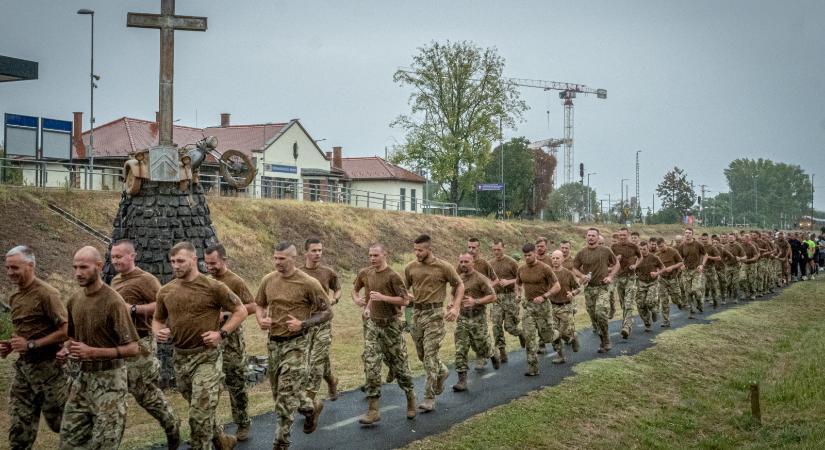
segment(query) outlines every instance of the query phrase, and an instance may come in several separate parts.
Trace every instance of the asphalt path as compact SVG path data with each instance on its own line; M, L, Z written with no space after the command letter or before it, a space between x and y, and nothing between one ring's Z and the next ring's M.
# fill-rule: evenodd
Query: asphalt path
M358 390L342 392L336 402L326 401L317 431L308 435L302 432L303 416L297 412L291 435L291 449L389 449L401 447L419 439L446 431L453 425L496 406L507 403L543 387L557 385L565 378L574 374L572 369L578 363L596 359L635 354L653 345L653 339L661 332L691 324L711 322L706 317L718 311L742 305L728 303L715 310L706 304L704 315L697 314L696 319L688 320L688 311L671 306L671 328L660 328L661 318L653 326L652 332L645 333L639 316L634 317L634 330L628 340L619 335L621 320L615 320L610 323L612 350L605 354L598 354L599 339L589 327L578 332L581 347L579 353L573 353L569 346L565 347L566 364L558 365L551 363L555 354L548 344L549 355L540 355L540 375L533 377L523 376L526 370L525 353L522 348L509 353L509 362L494 370L490 364L482 371L474 370L472 359L468 379L468 391L454 393L450 387L458 380L452 369L443 394L437 397L435 411L428 413L419 412L415 419L406 419L406 400L403 392L395 383L383 385L380 405L381 421L371 426L362 426L357 419L368 410L364 393ZM271 449L274 436L275 418L272 412L252 418L250 439L237 445L237 449ZM418 403L423 397L424 377L418 376L414 381ZM226 432L234 433L235 425L226 425ZM415 357L415 349L409 349L410 358ZM759 300L768 300L777 294L771 294Z

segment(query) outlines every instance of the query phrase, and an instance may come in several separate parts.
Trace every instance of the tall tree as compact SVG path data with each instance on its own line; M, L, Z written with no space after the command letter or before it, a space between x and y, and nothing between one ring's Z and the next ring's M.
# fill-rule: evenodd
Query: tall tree
M658 186L656 190L658 196L662 201L662 209L673 209L677 210L681 213L692 208L696 198L695 192L692 186L687 180L687 176L683 170L676 167L666 173L662 181Z
M809 214L811 195L811 180L800 166L774 162L766 159L735 159L724 171L732 195L733 213L736 223L750 223L758 226L773 227L797 223L800 217Z
M570 220L575 213L582 215L587 211L587 197L590 196L590 204L593 211L598 211L599 207L595 190L578 182L571 182L563 185L551 193L548 199L548 212L552 220Z
M406 130L406 142L393 157L395 163L426 163L434 179L447 194L447 200L457 203L482 179L484 169L491 156L491 144L500 134L500 126L513 129L527 107L515 85L503 78L504 61L495 48L482 49L469 42L448 42L442 43L434 42L420 49L414 57L409 70L398 70L394 75L394 81L413 90L409 99L410 113L398 116L391 125Z
M532 197L534 180L532 176L534 169L533 152L527 148L529 141L523 137L518 137L504 143L504 166L505 199L506 209L517 217L523 217L530 204L529 201ZM496 146L484 171L483 183L498 183L501 179L501 146ZM501 192L495 191L478 192L478 207L487 214L499 211L501 203Z

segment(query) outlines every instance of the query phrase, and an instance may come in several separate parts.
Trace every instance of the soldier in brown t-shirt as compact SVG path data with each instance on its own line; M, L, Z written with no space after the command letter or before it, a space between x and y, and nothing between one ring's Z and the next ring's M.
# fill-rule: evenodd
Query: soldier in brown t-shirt
M757 290L757 273L756 269L760 256L759 249L753 244L751 236L746 233L741 235L741 239L740 243L745 256L739 257L739 261L743 263L741 277L741 290L744 296L752 300L756 300Z
M443 392L443 385L449 374L447 367L440 361L439 352L445 334L444 321L453 321L457 318L464 294L464 286L454 267L449 263L434 256L431 247L431 238L427 235L420 235L414 241L415 260L406 265L404 272L404 279L408 292L408 296L414 308L412 319L411 335L415 344L418 357L422 362L426 373L426 383L424 393L424 400L418 407L425 412L434 411L435 397ZM443 305L447 284L455 289L450 308L444 314Z
M549 258L549 254L547 252L548 247L547 246L548 242L547 238L541 236L536 239L535 244L535 254L536 260L545 264L549 266L550 262Z
M649 252L649 243L645 241L641 241L639 246L642 257L636 262L637 286L637 296L636 301L639 315L643 322L645 327L645 332L651 332L652 322L656 322L657 310L659 306L658 302L657 293L655 289L660 272L665 267L660 258Z
M623 226L618 232L618 240L611 245L611 250L618 260L620 266L614 283L614 287L619 304L622 308L622 320L621 334L623 338L627 339L632 331L633 320L632 316L633 306L635 302L635 285L636 283L635 264L637 260L641 255L638 245L628 240L629 236L629 230ZM635 237L638 239L638 232Z
M14 351L19 355L14 367L9 394L9 445L14 449L30 449L37 438L41 412L49 429L59 433L69 380L60 363L55 360L55 355L67 337L67 313L58 291L35 276L35 255L28 246L17 246L8 251L5 256L6 275L19 288L9 299L12 327L11 340L0 341L0 357L5 358Z
M518 297L516 290L516 276L519 264L512 258L504 253L504 247L502 239L495 239L492 248L493 257L488 262L497 275L497 279L492 282L497 298L491 308L491 317L494 341L499 353L500 362L508 362L504 332L505 330L510 334L518 337L521 347L525 347L523 331L519 325L520 319L520 311Z
M685 303L679 283L679 271L683 265L683 261L678 251L668 245L664 238L657 238L657 255L665 267L661 270L658 278L659 286L659 302L662 314L662 328L669 328L671 325L669 314L670 310L670 302L674 302L680 310L684 307Z
M727 236L727 241L724 245L725 249L734 257L733 261L727 262L725 269L728 280L728 288L727 297L735 303L738 303L741 284L742 258L745 256L744 250L738 241L736 233L731 232Z
M704 298L706 302L712 301L713 309L719 308L720 284L717 268L717 264L721 264L721 256L718 250L711 240L708 233L701 233L700 242L704 248L706 253L706 264L704 272L705 285L704 290Z
M573 303L574 297L582 291L574 273L563 267L564 257L563 251L557 250L550 255L551 267L560 285L560 290L551 296L552 314L555 326L559 330L560 336L553 344L555 350L557 354L553 361L556 364L561 364L566 362L563 350L562 340L572 344L573 352L578 352L579 344L575 329L575 316L576 310Z
M497 281L498 277L491 265L483 258L481 257L480 250L480 240L474 237L468 238L467 251L473 258L474 264L474 270L489 279L492 285ZM482 370L486 367L487 359L477 355L475 370ZM459 266L456 270L460 273Z
M586 234L586 247L579 251L574 260L574 273L581 279L585 279L588 284L584 290L587 312L600 337L601 343L598 353L605 353L613 347L609 337L608 324L610 307L609 288L613 280L613 276L619 271L619 265L615 256L609 248L599 244L599 231L595 228L589 228Z
M412 378L408 363L406 342L403 336L403 328L399 318L400 308L409 303L401 276L387 266L385 249L382 244L373 244L369 249L370 266L361 270L353 285L353 295L357 303L364 303L366 322L364 357L366 381L365 391L369 402L369 412L358 420L363 424L372 424L380 420L379 403L381 384L381 368L382 360L387 364L401 388L405 393L407 401L407 419L416 417L416 409ZM359 295L362 289L366 290L364 296Z
M179 419L159 386L160 363L157 357L157 344L151 332L151 318L154 313L156 295L161 286L159 281L152 275L135 266L135 249L132 241L122 240L114 243L110 251L111 262L118 274L111 280L111 285L129 306L131 317L139 337L138 345L140 349L139 355L126 360L129 390L139 405L160 423L166 434L168 448L176 448L180 442Z
M274 257L276 270L265 276L261 282L256 295L256 318L262 330L268 331L268 374L275 404L276 424L274 448L285 449L289 446L294 413L299 407L306 374L306 351L308 344L307 334L310 329L332 319L333 313L329 305L328 294L317 280L296 267L297 250L293 244L282 242L275 247ZM316 397L312 410L305 413L304 433L313 433L317 427L319 417L324 404Z
M322 378L328 385L329 400L336 401L338 393L337 388L338 380L331 371L330 352L332 337L332 320L320 324L309 331L309 346L308 350L309 370L305 386L306 394L302 398L302 404L299 410L303 413L312 408L312 403L320 387ZM330 306L337 304L340 298L342 290L336 272L331 268L321 263L323 252L323 245L319 239L315 238L306 239L304 246L305 252L304 264L300 269L317 280L328 294Z
M703 273L707 259L707 253L703 245L694 238L694 233L692 228L687 228L684 232L684 241L677 249L680 253L684 262L684 270L682 277L686 301L690 308L689 319L693 319L696 311L702 314L703 310L704 282Z
M175 278L159 290L156 299L156 308L152 323L153 333L160 342L166 342L170 337L174 348L174 364L177 388L189 404L190 445L194 448L207 449L214 443L217 448L230 448L235 445L236 438L223 433L222 426L216 421L215 414L223 381L222 360L220 348L223 341L242 324L248 314L241 301L225 284L205 276L198 271L196 250L190 242L182 242L173 246L169 252L170 260ZM225 323L221 324L221 311L231 311L231 316Z
M61 426L61 449L78 448L119 448L126 421L128 384L127 370L124 359L135 356L139 353L137 333L130 317L128 307L119 294L103 282L100 276L104 261L95 247L82 247L75 255L73 261L74 277L82 288L69 299L67 306L68 319L67 334L69 338L63 350L58 353L58 358L63 359L69 357L79 360L80 373L72 380Z
M246 384L246 364L245 343L243 325L240 325L222 341L222 365L225 378L224 382L229 394L233 420L237 426L236 437L238 441L244 441L248 439L251 420L248 411L248 396ZM249 315L254 315L256 310L254 298L244 280L228 268L226 250L222 244L216 244L205 248L204 253L204 260L207 270L214 279L223 283L238 297ZM232 316L228 311L222 312L221 325Z
M535 376L539 374L539 363L537 355L538 346L540 342L549 343L558 339L559 333L554 325L549 298L561 289L557 279L550 266L537 260L536 255L536 248L534 244L528 243L522 247L524 262L517 271L517 284L523 293L524 303L524 331L525 335L528 370L524 375L529 376Z
M571 245L570 241L566 240L562 240L560 243L559 248L563 256L562 267L572 272L573 270L573 262L574 258L571 252Z
M500 362L498 355L493 352L490 344L489 333L486 318L486 305L495 302L496 296L488 278L476 270L473 255L468 252L459 256L459 271L464 287L464 296L461 300L461 310L454 335L456 349L455 366L459 381L453 386L453 390L459 392L467 390L467 372L468 368L467 359L471 346L478 357L491 359L494 368L498 370Z

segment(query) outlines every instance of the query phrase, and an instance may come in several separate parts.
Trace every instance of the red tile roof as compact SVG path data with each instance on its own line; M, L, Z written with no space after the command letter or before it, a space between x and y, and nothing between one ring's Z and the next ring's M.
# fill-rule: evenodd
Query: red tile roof
M425 183L425 179L418 175L403 168L390 163L380 157L374 156L372 157L358 157L342 158L342 163L343 169L347 176L353 181L393 180L402 181L407 181L417 183Z
M217 151L223 151L231 149L239 150L247 154L262 150L266 144L282 131L290 123L276 123L277 124L241 125L222 127L208 127L203 129L176 125L173 126L173 142L180 147L189 144L193 144L207 136L215 136L218 140ZM158 127L156 122L125 117L116 120L95 128L94 139L95 157L119 157L124 158L130 153L157 145L158 139ZM90 132L86 131L82 136L84 144L88 149Z

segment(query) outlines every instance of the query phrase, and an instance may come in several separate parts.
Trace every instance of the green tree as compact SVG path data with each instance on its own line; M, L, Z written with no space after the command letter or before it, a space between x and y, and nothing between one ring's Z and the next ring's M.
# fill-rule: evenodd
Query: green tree
M500 134L500 127L514 128L527 106L515 85L503 78L504 61L495 48L482 49L469 42L448 42L442 43L434 42L420 49L414 57L409 70L398 70L394 75L394 81L413 90L409 97L410 113L398 116L391 125L406 130L406 142L393 157L393 162L405 164L425 164L431 172L433 180L446 192L448 201L459 203L467 193L473 191L476 183L482 180L485 168L491 157L491 144Z
M662 181L658 186L656 190L658 196L662 202L662 209L672 209L683 212L692 208L696 198L695 192L691 185L687 180L687 176L682 169L675 167L666 173Z
M528 149L529 141L523 137L518 137L504 143L504 181L506 188L505 193L506 209L512 212L514 216L523 216L528 208L532 197L534 180L532 176L534 172L534 162L532 150ZM482 182L489 183L498 183L501 179L501 146L496 146L492 153L491 158L484 170L484 176ZM501 198L501 192L495 191L477 192L479 209L486 214L495 213L500 210Z
M766 159L735 159L724 171L732 197L734 219L736 223L748 223L763 227L776 227L791 226L799 221L800 216L809 214L811 195L811 180L800 166L774 162Z
M598 204L595 190L587 186L577 182L571 182L563 185L551 193L548 199L548 212L551 220L571 220L575 212L581 217L587 212L587 197L590 196L590 204L593 211L598 211Z

